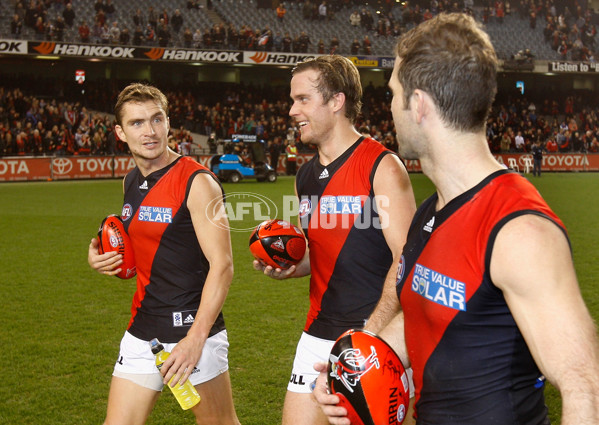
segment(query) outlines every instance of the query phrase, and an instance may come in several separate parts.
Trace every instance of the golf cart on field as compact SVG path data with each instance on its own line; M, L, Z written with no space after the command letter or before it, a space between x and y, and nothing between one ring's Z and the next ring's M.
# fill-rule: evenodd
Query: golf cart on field
M221 181L236 183L245 178L256 178L257 181L262 182L266 181L274 183L277 179L277 173L266 161L265 145L263 141L257 141L255 135L233 135L233 139L229 142L225 142L225 154L213 156L210 161L210 168L212 172L218 176ZM245 159L235 147L238 142L243 142L244 146L247 147Z

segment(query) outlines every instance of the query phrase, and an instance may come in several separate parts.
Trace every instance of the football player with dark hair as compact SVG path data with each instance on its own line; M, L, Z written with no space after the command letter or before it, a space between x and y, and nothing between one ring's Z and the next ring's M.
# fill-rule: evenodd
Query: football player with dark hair
M393 93L392 108L401 157L418 160L438 191L420 206L413 220L399 264L396 288L383 296L366 327L376 329L388 324L381 334L413 369L416 424L421 425L549 425L549 418L543 395L545 378L559 389L562 399L562 425L599 424L599 346L597 330L582 297L576 277L567 231L529 180L499 164L488 149L484 126L496 93L497 58L489 37L470 16L463 14L441 14L402 35L397 46L395 63L389 84ZM333 424L349 424L344 408L337 406L338 396L327 394L324 372L318 379L314 394ZM323 373L327 364L317 365Z

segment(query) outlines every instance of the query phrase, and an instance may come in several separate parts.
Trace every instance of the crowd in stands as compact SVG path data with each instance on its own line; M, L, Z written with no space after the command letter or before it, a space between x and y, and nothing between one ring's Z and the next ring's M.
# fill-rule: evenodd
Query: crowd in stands
M537 107L534 102L530 102L523 98L516 99L506 105L495 105L487 123L487 139L492 152L498 153L503 152L526 153L530 152L532 145L538 140L547 153L554 153L558 152L567 153L599 153L599 108L587 105L580 96L570 96L563 102L547 99Z
M69 0L16 0L10 27L11 37L21 38L25 26L36 39L104 44L167 46L208 49L258 50L305 53L371 54L372 37L396 37L408 28L443 11L463 11L471 14L484 23L491 21L502 22L515 16L532 27L542 26L545 39L563 59L580 60L594 60L596 27L592 8L581 6L577 0L514 0L479 0L475 8L474 0L417 0L413 2L398 2L386 0L374 1L380 13L373 14L362 2L355 0L289 0L272 2L272 21L285 21L288 7L300 11L304 20L321 22L323 26L335 19L339 10L353 10L346 23L347 27L360 27L368 32L341 46L338 35L325 40L303 31L297 33L273 31L267 23L258 29L245 24L237 27L222 16L223 23L217 23L201 28L193 28L186 17L200 7L197 1L187 1L183 10L170 6L159 10L150 5L146 10L139 9L125 22L117 21L113 0L96 0L94 4L94 16L79 16L76 5ZM78 34L65 41L66 29L74 29L69 34Z
M127 146L115 136L111 106L118 91L116 86L106 98L99 95L107 92L105 84L95 90L91 87L85 100L77 100L40 93L43 83L37 82L31 84L15 84L0 86L0 156L47 155L107 155L128 153ZM177 89L165 90L171 106L169 114L172 133L169 142L174 149L184 154L192 154L192 132L210 137L203 153L215 153L219 142L232 139L235 134L255 135L275 150L282 152L291 140L295 140L301 152L311 152L312 148L301 144L299 132L288 115L290 107L287 88L257 87L238 85L224 85L212 83L194 93ZM492 152L529 152L532 144L538 139L548 152L599 152L599 106L589 106L583 96L571 96L564 100L545 100L539 106L523 97L515 97L496 103L487 123L487 138ZM369 85L364 89L362 112L355 126L363 134L372 136L390 149L397 151L397 145L390 107L388 88ZM11 83L10 79L4 78L4 83Z

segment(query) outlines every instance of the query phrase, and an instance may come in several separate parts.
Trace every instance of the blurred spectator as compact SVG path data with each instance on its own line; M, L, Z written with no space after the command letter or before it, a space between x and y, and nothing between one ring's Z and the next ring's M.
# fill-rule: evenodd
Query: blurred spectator
M307 53L308 51L309 46L311 43L310 38L305 31L302 31L299 37L299 52L303 53Z
M349 18L350 25L357 27L359 27L361 23L361 18L359 13L357 12L359 11L353 11Z
M103 44L109 44L110 42L110 30L107 24L105 24L101 27L100 32L100 36L102 45Z
M171 36L167 23L163 21L159 26L157 33L158 43L159 47L167 47L169 44Z
M322 1L320 5L318 7L318 14L319 20L323 21L327 20L327 5L325 1Z
M270 157L270 164L273 169L277 171L279 158L281 153L281 137L277 135L273 140L268 142L268 150Z
M139 26L143 28L145 26L145 22L141 9L138 8L132 18L133 22L136 27Z
M282 43L282 51L285 52L291 52L292 50L292 44L293 40L290 35L289 32L286 32L283 38Z
M62 16L57 16L55 21L54 24L54 35L53 39L57 41L63 41L64 37L65 25L66 27L64 20Z
M533 176L541 177L543 152L543 148L541 144L541 140L537 139L533 145L531 149L532 154L533 158Z
M273 38L273 47L275 51L280 52L282 51L283 43L283 38L280 32L277 32L275 36Z
M203 35L202 40L202 44L204 48L209 49L212 47L212 40L211 33L209 29L206 29Z
M354 38L352 42L350 47L350 51L352 55L357 55L359 52L361 46L360 43L357 38Z
M96 0L95 4L94 5L94 9L96 12L97 13L102 10L103 12L105 5L103 0Z
M216 133L212 132L209 137L207 141L207 142L209 149L209 153L212 154L216 154L217 152L217 144Z
M525 152L525 141L521 131L518 131L515 137L515 147L517 152L521 153Z
M302 15L305 20L307 20L312 19L313 13L313 6L310 0L306 0L303 4L302 11Z
M162 23L164 23L168 25L170 21L170 18L166 9L163 8L162 12L158 15L158 20L159 24Z
M202 40L203 36L200 29L199 28L194 32L193 37L193 46L198 49L202 48L201 47Z
M180 149L179 145L177 141L173 135L170 135L169 134L167 143L169 148L175 152L178 153L180 153Z
M156 35L154 31L154 27L150 24L148 24L144 33L145 42L149 44L154 44L156 37Z
M546 145L545 147L548 153L554 153L558 152L558 146L554 138L549 138L546 143Z
M79 27L78 32L80 40L84 43L89 43L90 39L90 29L86 21L83 21Z
M500 146L501 148L501 152L509 152L511 149L512 141L510 137L510 134L508 130L505 130L501 136Z
M366 55L371 55L372 53L372 43L369 37L370 36L366 34L363 39L362 44L363 53Z
M118 21L117 23L116 21L112 23L112 25L109 30L109 34L110 42L113 44L118 44L120 41L121 30L118 26Z
M105 25L107 20L106 15L103 9L100 9L97 13L95 19L101 26L103 26Z
M320 39L317 45L317 52L320 54L325 54L325 44L323 40L324 39Z
M22 29L23 23L21 19L18 14L14 14L16 15L13 15L13 19L11 20L10 29L11 36L14 38L19 39L21 38Z
M194 36L189 27L186 27L183 33L183 46L186 48L191 48L193 44L193 36Z
M71 3L69 3L71 2L67 3L65 8L62 13L62 14L64 21L68 27L72 27L73 26L76 15Z
M23 2L19 0L20 1L16 1L14 11L14 15L18 16L20 21L24 23L26 12L26 10L24 6L23 7Z
M277 6L276 11L276 15L279 22L283 22L286 12L285 5L282 3L281 3Z
M179 9L176 9L171 19L171 26L172 26L175 33L178 34L180 30L183 25L183 17Z
M45 25L42 17L38 16L35 23L34 27L36 40L42 40L44 37L46 33L46 25Z
M179 144L180 150L181 155L185 156L189 156L191 153L191 143L189 139L185 138L181 140Z
M339 48L340 43L338 38L335 36L334 35L331 39L329 46L329 53L332 54L336 54Z
M152 26L152 28L156 28L158 23L158 16L156 12L152 6L149 6L148 11L147 21L150 26Z
M360 20L362 27L366 29L367 31L371 31L373 27L374 23L374 19L369 9L363 8L360 14Z
M141 26L137 25L133 34L133 44L137 46L141 46L143 44L144 34L144 33Z
M38 16L38 10L36 9L35 2L31 1L27 5L25 9L24 24L28 27L32 28L36 28L37 22L40 17L43 23L43 18L40 16Z
M124 28L120 33L119 42L121 45L128 45L130 41L130 35L129 30L128 28Z
M233 49L237 48L239 41L239 33L233 24L230 23L227 28L226 31L226 35L228 47L229 49Z
M561 59L564 60L568 59L567 58L568 48L565 40L562 40L558 48L557 49L558 54L559 54Z
M220 49L224 46L225 42L226 32L223 24L214 24L210 30L211 40L212 44L215 49ZM262 44L266 44L267 40L266 41Z

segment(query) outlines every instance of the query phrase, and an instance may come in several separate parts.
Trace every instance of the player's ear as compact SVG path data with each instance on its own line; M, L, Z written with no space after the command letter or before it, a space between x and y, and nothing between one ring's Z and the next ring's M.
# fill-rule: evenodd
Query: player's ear
M116 124L118 125L115 125L115 132L119 139L125 142L125 143L127 142L125 133L120 125Z
M331 101L333 104L334 111L336 112L342 109L345 104L346 98L345 94L341 92L339 92L332 96Z
M419 89L415 89L409 99L410 104L410 108L414 113L416 122L420 123L422 120L430 111L431 104L432 100L427 93Z

